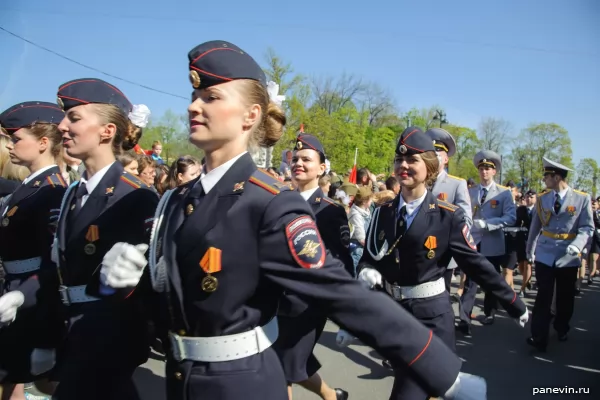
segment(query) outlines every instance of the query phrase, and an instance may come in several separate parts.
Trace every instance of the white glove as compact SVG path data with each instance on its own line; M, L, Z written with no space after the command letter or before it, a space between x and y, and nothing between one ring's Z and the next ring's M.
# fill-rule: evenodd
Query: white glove
M481 377L465 373L459 372L456 380L450 389L444 394L443 399L450 400L486 400L487 385L485 379Z
M382 285L382 275L376 270L372 268L364 268L359 272L358 280L362 283L368 288L372 288L376 285Z
M567 247L566 254L573 256L576 256L580 254L580 250L575 246L571 244Z
M475 219L473 222L473 223L477 228L482 229L486 229L487 227L487 222L486 224L485 220L479 219Z
M58 264L59 259L59 255L58 242L57 238L55 238L51 247L51 260L54 264Z
M527 307L523 315L518 318L520 319L515 319L515 322L523 328L524 328L529 319L529 313Z
M336 344L340 347L346 347L353 341L354 337L348 332L340 328L336 336Z
M54 367L56 358L56 354L54 349L43 349L35 348L31 355L31 367L30 371L32 375L40 375L50 370Z
M0 297L0 326L8 325L15 320L18 308L23 305L25 299L23 293L17 290L6 293Z
M117 289L129 287L135 287L139 282L142 276L144 268L148 263L144 254L148 249L148 245L144 244L139 244L135 246L121 242L114 245L104 256L100 273L100 280L103 285Z

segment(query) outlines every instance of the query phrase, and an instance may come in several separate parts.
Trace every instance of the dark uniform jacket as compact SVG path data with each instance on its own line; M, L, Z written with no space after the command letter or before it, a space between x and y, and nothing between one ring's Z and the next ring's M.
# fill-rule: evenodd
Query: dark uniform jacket
M75 218L68 218L76 203L76 185L69 191L64 200L57 231L59 263L61 284L68 287L87 284L87 295L100 297L99 272L104 255L118 242L137 244L149 242L149 234L158 200L158 196L136 177L124 171L120 162L114 162L95 188ZM93 302L71 304L67 308L70 325L64 356L68 374L92 360L99 365L105 362L132 364L137 365L146 361L149 348L146 335L147 323L137 290L119 290L112 296Z
M368 232L367 241L359 269L369 267L377 269L382 275L385 281L400 286L412 286L437 280L444 277L445 266L452 257L461 269L485 290L493 293L512 317L520 317L525 311L525 306L485 257L478 252L461 208L437 199L428 191L426 197L407 231L394 247L398 237L396 232L397 228L399 195L393 201L381 206L377 220L373 219ZM388 243L389 249L378 262L374 259L371 252L377 255L384 246L384 242ZM427 256L431 249L434 253L433 257ZM435 248L430 248L433 241L435 241ZM436 238L428 241L430 237Z
M58 167L53 167L44 171L25 184L21 184L12 195L3 199L0 206L0 243L0 257L3 263L20 260L25 260L40 257L41 262L38 270L15 274L7 274L4 278L4 292L18 290L24 294L25 302L18 310L15 322L0 330L0 351L4 359L9 358L13 355L27 358L17 361L22 371L9 371L18 375L17 382L24 382L29 373L29 354L18 352L17 348L27 347L31 350L36 347L45 348L53 348L57 346L63 332L57 314L47 320L39 318L46 313L42 310L56 295L55 289L51 284L56 273L56 265L51 261L50 252L62 198L66 188L66 183L60 174Z
M277 305L284 290L299 295L303 300L320 309L343 328L355 334L395 364L409 366L422 379L423 385L433 395L443 394L453 383L460 368L460 359L427 329L387 297L367 290L346 272L340 262L326 252L308 203L300 196L272 177L257 170L248 153L238 159L188 216L185 211L192 200L188 196L198 179L175 189L169 199L159 233L157 259L163 255L167 268L167 291L162 297L166 328L184 336L205 337L243 333L265 324L276 315ZM248 397L248 387L254 391L250 396L267 400L286 397L285 379L275 352L270 348L262 353L242 359L219 363L176 362L169 354L167 364L167 390L169 399L182 399L198 397L231 399ZM202 281L207 275L199 265L204 257L211 252L219 255L220 271L211 274L218 280L218 288L212 292L202 290Z

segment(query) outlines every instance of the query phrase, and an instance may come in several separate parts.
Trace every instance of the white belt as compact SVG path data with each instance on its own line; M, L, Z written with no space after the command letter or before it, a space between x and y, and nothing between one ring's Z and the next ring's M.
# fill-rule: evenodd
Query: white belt
M529 230L525 227L506 227L502 229L505 231L503 232L519 232L523 231L525 232Z
M426 298L438 295L446 291L445 282L444 277L432 282L428 282L413 286L401 286L393 285L387 282L385 284L386 291L397 301L405 299Z
M76 303L83 303L92 302L100 300L99 298L87 295L85 292L86 288L86 285L79 285L70 287L64 286L60 286L59 289L60 294L63 304L68 305Z
M3 261L2 264L5 270L9 274L20 274L38 270L41 264L41 257L35 257L30 259L7 261Z
M169 334L170 341L172 346L172 355L176 361L188 360L202 362L217 362L228 361L245 358L262 352L269 348L277 340L278 334L278 327L277 318L275 317L263 327L257 327L250 331L238 334L212 337L183 337L171 332Z

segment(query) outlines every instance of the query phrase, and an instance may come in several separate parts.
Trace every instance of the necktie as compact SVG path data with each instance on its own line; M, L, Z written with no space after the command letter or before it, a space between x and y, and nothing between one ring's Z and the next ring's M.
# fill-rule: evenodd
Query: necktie
M560 211L561 206L561 202L559 194L557 193L555 198L554 207L553 206L555 214L558 214Z
M199 180L193 187L187 197L186 204L186 215L189 215L197 208L205 194L203 188L202 184Z
M485 188L480 189L482 190L481 203L482 205L485 201L488 193L488 190Z
M399 237L403 236L407 229L406 215L407 215L406 205L403 205L399 213L397 224L398 224L397 228L397 232L396 236Z
M75 198L76 199L75 206L74 210L72 212L73 216L76 216L79 212L83 206L82 203L83 197L88 194L85 182L81 182L78 186L76 191Z

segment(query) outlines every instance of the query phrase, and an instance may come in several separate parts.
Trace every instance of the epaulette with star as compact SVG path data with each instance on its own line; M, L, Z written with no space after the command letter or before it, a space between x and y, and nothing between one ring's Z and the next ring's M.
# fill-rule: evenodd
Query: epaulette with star
M46 177L44 184L50 186L54 188L58 187L59 188L64 188L68 187L68 184L60 174L53 174Z
M150 188L150 186L145 183L139 179L139 178L132 174L125 171L124 171L120 178L123 182L131 186L136 189L143 188Z
M574 192L582 195L586 196L589 194L585 192L579 190L573 189Z
M281 182L273 177L269 174L260 170L256 170L249 179L249 183L250 182L275 195L279 194L281 192L291 190L287 185Z
M344 208L343 207L342 205L336 202L332 199L326 196L325 195L322 199L322 201L326 202L326 203L334 205L340 207Z
M453 204L442 200L438 200L438 206L451 212L455 212L459 207Z

